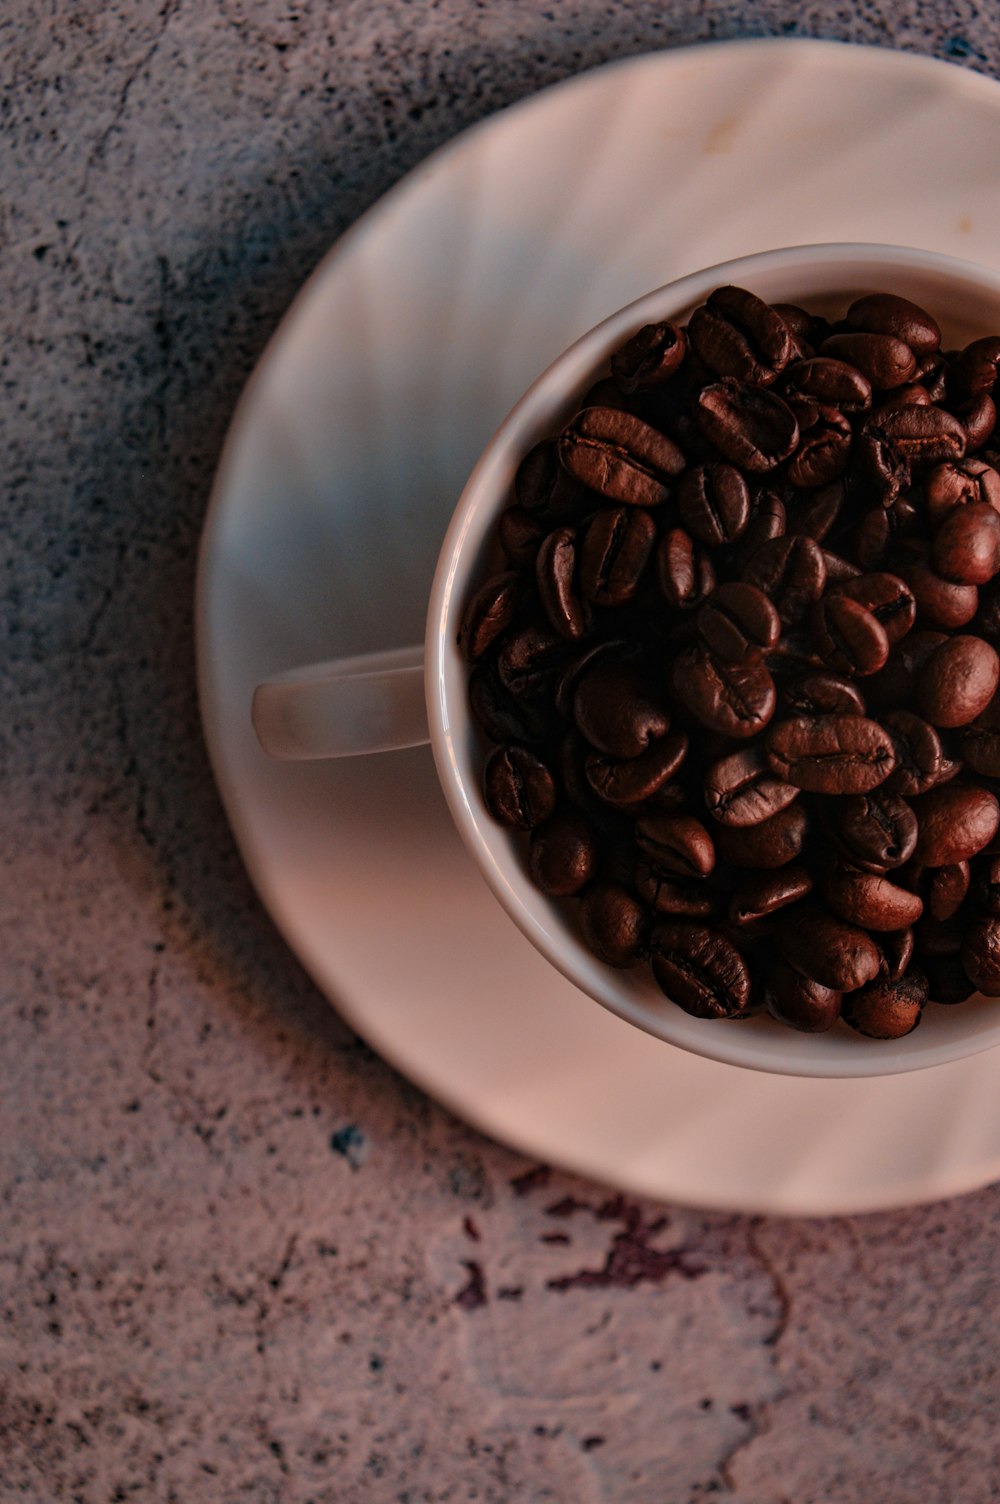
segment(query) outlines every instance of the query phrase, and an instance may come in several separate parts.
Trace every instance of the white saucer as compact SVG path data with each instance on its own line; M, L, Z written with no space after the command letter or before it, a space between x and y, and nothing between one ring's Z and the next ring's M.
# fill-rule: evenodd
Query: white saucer
M760 41L667 52L599 69L503 112L439 151L368 212L322 263L293 306L240 403L224 453L204 534L198 588L199 677L206 734L221 793L253 882L289 944L348 1022L397 1068L471 1124L528 1155L634 1192L706 1207L799 1215L874 1210L956 1194L1000 1178L997 1052L895 1078L842 1081L769 1076L707 1061L650 1039L585 998L544 963L494 901L451 826L427 749L322 765L272 763L258 750L249 721L250 694L257 680L298 663L419 640L434 560L450 512L480 448L525 386L577 335L627 300L699 266L782 243L852 240L912 244L995 265L1000 256L999 85L967 70L900 53L804 41Z

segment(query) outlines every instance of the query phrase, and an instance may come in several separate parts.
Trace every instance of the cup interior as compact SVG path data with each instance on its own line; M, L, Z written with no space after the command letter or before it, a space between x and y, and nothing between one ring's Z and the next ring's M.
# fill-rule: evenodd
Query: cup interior
M443 542L429 605L426 640L428 715L437 770L454 820L493 892L528 939L579 989L626 1021L665 1041L716 1061L768 1072L821 1077L876 1076L938 1065L1000 1044L1000 1002L976 996L956 1007L928 1004L918 1028L900 1040L870 1040L841 1025L823 1034L802 1034L765 1016L738 1021L697 1019L664 996L645 967L623 972L607 967L588 951L575 929L574 900L556 901L539 892L527 874L524 847L493 820L480 793L484 743L468 712L468 667L456 648L458 631L467 595L496 562L495 523L507 501L518 463L534 444L555 431L577 411L580 397L605 370L610 354L643 325L664 320L683 322L714 287L732 282L768 300L799 303L821 313L838 313L865 292L892 291L928 308L941 324L945 348L958 348L979 336L1000 331L1000 273L934 253L899 247L836 244L776 249L709 267L648 293L586 333L538 378L507 416L481 456L463 492Z

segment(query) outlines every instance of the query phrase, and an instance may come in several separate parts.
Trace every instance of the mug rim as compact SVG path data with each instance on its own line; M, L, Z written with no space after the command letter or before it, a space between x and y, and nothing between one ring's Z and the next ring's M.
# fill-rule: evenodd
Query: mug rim
M506 498L516 465L536 440L546 436L618 345L644 324L684 316L716 286L733 281L743 285L780 275L817 282L814 290L767 293L776 302L876 291L869 279L890 274L936 283L960 300L988 296L996 302L996 327L1000 330L1000 272L942 253L880 243L828 242L759 251L701 268L643 294L591 327L555 358L521 395L484 447L463 488L442 543L429 599L424 648L428 728L438 775L453 821L492 892L524 935L556 969L590 999L658 1039L721 1063L765 1072L825 1078L852 1078L895 1074L945 1064L1000 1045L1000 1007L982 998L946 1010L946 1038L926 1037L922 1025L898 1040L873 1040L846 1029L818 1035L802 1033L770 1019L707 1020L694 1017L660 993L646 968L620 972L591 955L573 929L563 905L533 886L511 836L489 814L471 774L477 771L468 750L475 734L466 695L469 667L457 650L457 630L468 588ZM934 291L922 295L933 312Z

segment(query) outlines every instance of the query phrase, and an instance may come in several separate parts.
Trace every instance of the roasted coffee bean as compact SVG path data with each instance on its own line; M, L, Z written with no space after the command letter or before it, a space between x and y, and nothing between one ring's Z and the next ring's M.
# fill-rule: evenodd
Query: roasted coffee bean
M779 810L772 816L752 826L736 827L725 825L713 826L713 838L718 858L735 866L770 871L795 860L802 852L809 827L808 813L800 803L794 803Z
M901 930L882 933L877 938L883 961L881 972L889 981L897 981L905 974L912 960L914 949L914 932L911 927Z
M916 615L916 603L912 592L904 580L895 574L880 572L868 572L847 580L829 583L828 588L831 595L850 598L866 607L885 630L890 645L894 644L913 627Z
M913 967L897 981L878 981L851 994L843 999L841 1017L856 1031L870 1038L881 1039L900 1038L911 1032L919 1024L928 996L928 981L922 973Z
M821 406L831 406L846 414L863 413L871 407L872 391L870 382L855 366L831 357L814 357L794 363L786 370L781 386L781 394L790 402L812 401Z
M1000 337L986 336L973 341L963 349L954 365L955 387L966 397L985 391L991 392L995 385L1000 357Z
M870 792L839 800L829 814L828 828L835 841L853 865L873 873L883 873L903 865L914 853L918 836L918 820L912 808L897 794L878 788Z
M966 434L966 453L971 454L983 448L990 440L995 430L997 419L997 410L995 400L987 393L983 392L953 406L954 416L961 422Z
M912 595L920 618L925 625L946 630L953 630L972 622L979 607L979 589L973 585L962 585L943 580L927 563L918 561L901 567L900 573Z
M536 556L535 571L538 596L550 624L559 635L571 640L581 638L590 626L590 615L587 605L580 595L576 578L576 531L570 527L562 527L554 530L543 539Z
M732 377L761 386L772 383L788 363L793 351L789 329L783 318L768 304L748 290L737 287L721 287L711 293L704 304L695 310L690 319L689 332L692 345L707 368L718 376Z
M660 592L669 606L678 611L693 610L704 600L715 586L715 572L708 553L692 539L684 529L677 527L668 530L661 540L656 552L656 573Z
M825 539L837 521L844 503L844 487L841 482L836 481L816 489L799 493L793 493L786 511L788 533L808 536L818 543Z
M822 596L826 581L826 569L821 549L810 537L787 535L761 545L742 568L741 577L744 582L755 586L772 600L783 626L792 626L801 621L810 607Z
M809 620L813 641L822 659L835 672L863 677L878 671L888 659L890 645L886 630L871 611L858 600L847 594L837 594L830 590L811 610Z
M471 598L468 604L460 631L459 640L461 649L467 661L474 662L481 658L494 641L508 628L514 618L519 592L518 575L508 571L488 579Z
M876 932L905 929L916 923L923 911L923 902L920 896L898 885L883 875L844 867L836 867L827 872L822 883L822 893L831 910L843 919Z
M672 729L648 745L645 751L634 757L616 759L592 753L587 756L584 765L585 777L595 795L608 805L628 809L652 799L674 776L683 763L688 747L688 737L682 730Z
M777 944L782 957L804 975L824 986L840 992L850 992L874 980L880 970L881 958L877 945L863 929L843 921L817 905L808 903L798 908L777 927Z
M713 869L715 864L715 848L711 837L703 824L692 815L676 815L657 812L640 816L635 825L635 840L639 849L657 869L685 877L705 878Z
M867 380L875 392L886 391L904 384L912 379L917 369L917 360L911 348L906 342L891 334L851 331L830 335L820 346L821 355L835 358L855 367Z
M677 656L673 665L672 684L674 692L689 713L705 727L731 737L744 739L755 735L765 727L773 714L776 701L774 681L761 660L751 660L741 664L730 663L719 658L702 644L696 644Z
M515 745L497 747L487 760L484 773L484 794L487 806L494 818L508 829L530 830L547 820L554 810L556 801L556 788L552 774L544 762L526 747Z
M564 655L562 663L553 678L551 694L555 709L565 720L573 720L573 699L580 677L603 658L612 658L618 661L624 661L631 657L627 642L620 639L594 640L590 638L578 646L568 657Z
M792 409L770 390L731 378L724 379L701 389L697 397L696 416L701 432L719 451L726 460L753 474L763 474L773 469L795 450L799 437L798 423Z
M906 343L916 356L928 356L937 351L941 343L941 332L936 320L922 307L896 294L875 293L866 295L854 301L847 310L844 321L848 329L894 336Z
M590 489L617 503L654 508L667 499L670 480L681 473L685 465L684 455L673 440L629 413L609 408L594 407L583 410L563 432L559 440L559 459L570 475Z
M828 588L861 578L863 572L860 567L843 557L823 547L821 551L826 572L826 581Z
M994 998L1000 995L1000 920L993 918L984 918L973 922L966 928L960 953L962 965L969 979L981 993Z
M945 517L933 537L931 548L931 562L936 572L944 579L961 585L983 585L992 580L1000 567L1000 515L988 502L973 502L952 509Z
M656 542L656 528L650 513L639 507L603 508L594 515L584 531L579 549L579 587L585 599L602 606L617 606L633 598L641 583Z
M828 486L844 474L849 461L852 442L852 430L850 422L836 407L818 406L807 412L800 408L797 412L800 431L799 444L788 463L788 478L794 486L802 488L816 488Z
M853 681L817 669L781 683L779 687L779 707L785 716L815 716L829 714L866 715L866 704L862 692Z
M775 492L768 490L752 495L750 520L734 552L734 561L740 570L763 544L784 535L786 531L787 515L784 503Z
M480 727L491 740L500 743L513 741L528 744L543 740L548 722L544 711L529 701L516 699L501 684L493 666L480 663L474 668L469 681L470 707Z
M568 475L559 462L557 446L553 440L546 440L536 445L520 464L514 479L514 494L517 504L530 513L539 513L550 519L567 519L575 515L585 493L580 485Z
M974 772L992 778L1000 778L1000 701L995 697L973 722L963 729L961 737L962 753L966 766Z
M634 886L639 898L652 912L694 919L715 918L721 908L717 891L704 880L687 878L663 870L641 857L635 868Z
M802 346L815 346L831 332L829 321L825 318L796 304L785 302L776 302L771 305L775 311L781 315L794 338Z
M719 658L738 664L759 656L776 645L780 634L781 624L777 611L766 595L756 587L745 582L733 581L716 587L698 610L696 621L698 632L705 643Z
M993 838L1000 824L1000 807L995 796L985 788L973 784L950 783L919 796L912 803L920 828L913 855L916 861L926 866L937 867L968 860L984 848Z
M863 794L881 784L895 766L895 754L890 735L877 723L864 717L827 715L815 717L795 717L775 723L769 728L765 741L766 755L773 770L782 779L809 792L838 795Z
M531 625L518 631L504 640L497 657L497 670L501 683L516 698L531 698L543 693L555 675L565 664L567 657L567 643L547 625Z
M936 406L910 402L872 416L879 432L908 463L915 476L940 463L960 461L965 453L967 436L963 424L944 409Z
M812 876L804 865L792 863L770 872L758 873L741 881L734 891L729 906L730 923L740 926L752 924L805 898L814 889Z
M964 726L974 721L990 704L1000 682L1000 659L994 649L983 639L970 634L952 636L933 650L922 665L916 677L914 700L917 711L935 726L949 728Z
M907 634L896 646L885 668L865 682L865 695L870 706L894 708L912 701L917 677L923 665L934 650L948 639L946 633L930 630L914 630Z
M529 854L529 871L533 881L541 890L553 896L568 896L580 892L595 875L598 862L598 844L594 830L579 812L569 811L555 814L532 832Z
M773 964L768 974L764 989L765 1005L769 1014L780 1022L803 1032L823 1032L832 1028L840 1016L842 993L812 980L785 961L779 958Z
M933 468L925 478L924 487L925 510L930 524L937 525L954 507L974 502L986 502L1000 512L1000 475L994 467L979 459L966 459L959 463L942 463Z
M749 488L743 474L733 466L719 461L690 467L679 482L676 495L677 506L681 521L692 536L699 542L709 547L721 547L735 542L747 528L751 509Z
M759 744L729 754L712 765L705 776L704 793L706 807L715 820L724 825L738 828L761 824L799 797L799 790L774 775Z
M685 331L668 321L644 326L613 355L611 362L612 376L617 386L627 395L650 390L660 386L678 371L685 357L688 343Z
M649 942L652 973L662 991L689 1013L702 1018L735 1018L747 1013L751 999L750 977L742 955L721 933L706 926L682 921L660 920L654 925Z
M970 885L970 867L967 860L929 870L925 893L926 909L934 919L944 920L951 918L958 912L968 893Z
M665 708L651 692L645 674L636 663L603 658L581 675L573 697L573 715L576 726L592 747L611 758L637 758L648 746L670 730L670 718Z
M626 887L617 882L593 883L582 895L578 910L578 918L583 937L590 950L608 965L618 968L627 968L638 964L645 954L650 922L647 910Z
M911 711L897 710L882 715L882 724L891 735L896 756L896 766L884 786L894 793L909 796L925 792L940 782L945 760L940 739L934 727Z

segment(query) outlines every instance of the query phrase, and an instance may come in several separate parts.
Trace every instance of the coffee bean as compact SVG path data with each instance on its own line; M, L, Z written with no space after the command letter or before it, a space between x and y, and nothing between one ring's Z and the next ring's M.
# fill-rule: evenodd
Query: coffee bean
M532 833L529 857L529 872L536 885L543 891L553 896L568 896L580 892L596 873L598 858L598 846L594 830L578 811L556 813Z
M754 746L729 754L711 766L705 776L704 793L706 807L715 820L725 825L738 828L761 824L799 797L799 789L774 775L760 746Z
M620 884L606 882L593 884L583 893L578 910L578 919L585 942L599 959L616 968L627 968L635 965L644 957L650 922L646 909L627 888Z
M1000 567L1000 516L988 502L973 502L953 509L946 515L933 537L931 548L931 562L936 572L944 579L961 585L982 585L992 580Z
M709 547L720 547L735 542L747 528L751 509L749 488L741 472L731 465L719 461L690 467L679 482L676 499L681 522L697 541Z
M466 659L471 662L476 662L510 625L514 617L519 595L519 582L516 573L508 571L491 578L473 595L468 604L459 635L460 646Z
M965 931L961 951L961 961L968 978L979 991L989 997L997 997L1000 993L1000 920L993 918L985 918L973 922Z
M875 1039L892 1039L902 1037L909 1033L919 1024L928 995L928 984L926 976L913 968L896 982L879 981L844 998L841 1013L844 1020L859 1033Z
M641 900L654 912L693 919L715 917L720 907L718 893L703 880L686 878L664 871L645 859L640 859L635 870L635 890Z
M982 449L991 439L995 429L997 420L997 408L994 400L988 393L984 392L953 404L952 411L964 428L966 437L966 455L971 454Z
M934 727L911 711L898 710L882 715L882 725L891 735L896 756L896 766L884 786L899 795L910 796L925 792L941 781L942 768L945 760L940 739Z
M1000 659L994 649L981 638L967 633L949 638L933 650L921 667L916 679L914 700L917 710L935 726L949 728L967 725L976 719L991 702L1000 682Z
M750 975L738 949L720 933L706 926L676 920L662 920L654 925L650 939L650 953L653 975L661 990L689 1013L702 1018L732 1018L742 1016L749 1008L751 992Z
M914 853L918 837L918 821L913 809L899 795L877 787L874 791L838 800L830 814L828 828L835 841L853 865L870 872L883 873L903 865Z
M960 461L965 453L967 437L963 424L944 409L932 404L907 403L872 416L879 432L908 463L916 476L937 464Z
M716 587L699 609L696 622L700 637L716 656L732 663L743 663L774 647L780 635L781 623L776 609L766 595L756 587L745 582L733 581Z
M877 932L898 930L910 927L919 919L923 911L923 902L920 897L879 874L835 866L823 879L822 892L832 911L847 921Z
M799 428L793 410L772 391L731 378L725 379L703 388L697 397L696 416L701 432L719 451L726 460L753 474L763 474L773 469L795 450L799 437Z
M501 513L498 523L499 542L508 562L517 569L526 571L532 568L539 545L547 530L541 517L514 502Z
M587 631L590 621L588 608L578 591L576 577L576 531L570 527L562 527L552 531L542 542L537 553L535 569L538 596L549 622L558 634L569 639L580 639Z
M963 729L961 737L962 755L968 768L987 777L1000 778L1000 701L995 697L973 722Z
M553 440L546 440L533 447L521 463L515 475L514 494L517 504L530 513L539 514L550 520L567 519L575 516L585 492L581 486L566 473L559 461L557 446Z
M470 706L479 725L490 739L499 743L511 741L525 743L540 741L544 735L547 723L543 712L535 708L529 701L516 699L501 684L493 666L480 663L472 672L469 683Z
M556 790L552 775L545 763L527 748L515 745L497 747L487 761L484 773L484 793L487 806L495 819L509 829L530 830L549 818L555 808Z
M957 506L977 502L986 502L1000 512L1000 475L994 467L976 459L966 459L960 462L938 464L927 474L924 484L925 511L932 526L942 521L947 514Z
M740 664L731 663L719 658L703 645L697 643L680 654L674 662L672 680L674 693L688 711L704 727L741 740L756 735L765 727L773 714L776 701L774 681L762 661L752 659Z
M715 866L715 848L711 837L702 823L693 816L666 814L657 812L641 816L635 825L635 838L638 848L658 870L686 877L705 878Z
M786 508L780 497L772 491L766 490L751 496L751 513L747 526L734 552L734 561L738 569L742 569L762 544L784 535L787 522Z
M854 301L847 310L845 323L849 330L891 335L906 343L916 356L925 356L938 350L941 343L941 331L933 316L917 304L896 294L875 293L866 295Z
M765 984L765 1005L770 1015L782 1023L803 1032L823 1032L831 1029L840 1017L842 993L812 980L780 958L773 963Z
M959 910L969 891L971 873L968 861L963 861L932 869L928 875L925 901L927 910L934 919L944 920L953 917Z
M965 396L975 395L983 391L991 392L996 383L998 367L1000 363L1000 337L986 336L973 341L963 349L955 363L955 386Z
M883 959L882 972L888 981L897 981L905 974L912 960L914 949L914 932L912 928L878 934L878 943Z
M559 441L559 459L571 476L594 491L620 504L656 507L666 500L671 478L680 474L685 464L683 453L670 438L632 415L615 409L595 407L583 410L563 432Z
M637 756L619 759L592 753L587 756L584 765L586 779L596 796L611 806L628 809L653 798L674 776L682 764L688 749L688 737L682 730L673 729L655 740Z
M765 740L766 755L773 770L782 779L809 792L838 795L863 794L884 781L895 765L895 753L890 736L878 723L864 717L828 715L815 717L794 717L771 725Z
M718 858L735 866L769 871L793 861L801 855L809 828L808 813L801 804L795 803L779 810L772 816L752 826L736 827L721 825L713 829L713 838Z
M853 438L850 420L835 407L822 405L808 410L799 407L796 412L800 433L798 446L788 462L788 478L794 486L804 488L826 487L843 475L848 466Z
M755 586L768 596L776 608L783 626L791 626L801 621L811 605L820 599L826 583L826 571L821 549L812 539L804 536L786 535L761 545L743 567L741 577L744 582Z
M820 345L820 354L833 357L855 367L867 380L875 391L884 391L903 385L916 374L917 362L912 350L906 342L891 334L851 331L831 335Z
M928 626L952 631L971 622L976 615L979 605L979 589L973 585L962 585L943 580L925 561L901 566L900 573L914 599L921 621Z
M864 930L839 919L817 905L807 904L794 910L794 915L779 926L777 932L778 947L783 958L804 975L823 986L844 993L862 987L878 975L881 959L878 947Z
M871 414L855 439L856 468L860 479L878 495L882 508L887 508L900 498L911 484L912 476L909 458L896 446L889 434Z
M863 676L877 672L888 660L890 643L886 631L873 613L859 601L846 594L835 594L830 590L811 610L809 620L813 641L821 657L836 673Z
M937 867L968 860L985 847L993 838L1000 824L1000 806L992 792L975 785L952 783L931 790L915 799L913 806L919 825L918 839L913 853L916 860L926 866Z
M916 603L912 592L904 580L895 574L883 572L868 572L849 579L829 584L829 594L852 599L865 607L884 629L890 645L895 644L912 629L916 615Z
M828 714L866 715L865 699L856 684L837 675L817 670L813 672L807 672L779 685L779 705L786 716L814 716Z
M692 345L708 369L719 376L732 377L761 386L771 384L786 366L792 353L790 332L781 315L753 293L739 287L723 287L712 291L704 305L696 309L690 319L689 332Z
M782 382L781 392L785 399L792 403L811 401L823 406L832 406L847 414L863 413L871 407L872 391L870 382L856 367L842 360L820 356L797 362L787 369Z
M665 708L651 692L645 674L637 664L604 658L588 669L579 679L573 699L573 715L577 728L594 748L610 757L623 759L637 757L655 741L670 731L670 718Z
M627 395L651 390L660 386L678 371L685 357L688 342L686 333L671 322L662 322L644 326L613 355L611 363L612 375L617 386Z
M661 540L656 552L656 573L660 592L669 606L678 611L694 610L716 586L715 572L708 553L698 545L684 529L677 527L668 530Z
M729 908L729 921L738 926L751 924L793 904L807 896L813 890L813 879L806 867L797 863L791 863L772 872L758 873L741 881L733 892Z
M580 589L585 599L602 606L618 606L633 598L641 583L656 542L656 528L650 513L639 507L603 508L594 515L584 531L579 550L579 577Z

